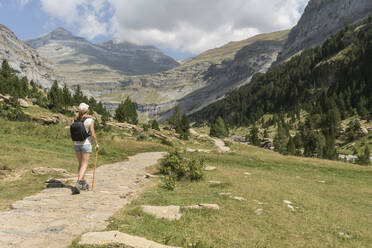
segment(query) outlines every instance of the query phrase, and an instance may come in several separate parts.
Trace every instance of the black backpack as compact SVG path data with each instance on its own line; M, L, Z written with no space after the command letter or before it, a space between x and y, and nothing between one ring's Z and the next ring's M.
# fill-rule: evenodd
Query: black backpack
M84 121L88 118L84 118L80 120L78 119L73 122L70 127L70 131L71 137L73 141L85 141L90 135L86 130L84 125Z

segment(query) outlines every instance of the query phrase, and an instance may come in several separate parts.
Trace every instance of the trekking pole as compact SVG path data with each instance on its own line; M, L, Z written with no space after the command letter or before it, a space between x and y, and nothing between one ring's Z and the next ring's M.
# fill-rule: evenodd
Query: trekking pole
M98 156L98 151L96 151L95 161L94 166L93 174L92 185L92 192L94 189L95 173L96 167Z

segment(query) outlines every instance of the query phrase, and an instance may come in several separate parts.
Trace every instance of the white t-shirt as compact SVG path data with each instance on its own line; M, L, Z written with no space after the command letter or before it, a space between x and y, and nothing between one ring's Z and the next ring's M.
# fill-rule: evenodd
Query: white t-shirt
M92 142L92 137L90 136L84 141L74 141L74 145L83 145L90 144L91 146ZM87 118L84 122L85 130L86 128L87 133L90 133L90 126L93 120L92 118Z

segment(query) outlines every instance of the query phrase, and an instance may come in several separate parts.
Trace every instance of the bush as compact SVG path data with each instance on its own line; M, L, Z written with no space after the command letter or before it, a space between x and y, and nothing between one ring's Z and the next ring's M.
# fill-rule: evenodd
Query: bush
M144 131L147 132L149 130L150 126L150 124L143 124L142 126Z
M188 179L192 181L195 180L199 180L203 178L204 164L204 160L202 159L196 160L198 159L189 159L185 158L185 153L182 153L177 150L169 153L162 161L160 165L160 173L169 176L175 176L177 180L184 178Z
M168 175L170 176L167 176L162 179L162 183L161 187L163 187L165 189L173 191L175 189L176 185L176 177L172 175Z
M161 142L161 144L173 147L174 145L172 142L165 138L166 139L162 139Z

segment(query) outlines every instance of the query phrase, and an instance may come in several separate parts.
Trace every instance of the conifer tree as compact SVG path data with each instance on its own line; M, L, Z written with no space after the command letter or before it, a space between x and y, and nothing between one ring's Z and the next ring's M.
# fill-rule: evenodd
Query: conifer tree
M212 125L210 131L210 136L218 137L219 138L223 138L228 136L229 134L228 128L227 128L225 123L222 117L218 117L215 123L213 124Z
M258 128L254 125L250 131L249 137L249 141L250 141L252 145L256 146L260 146L261 143L260 140L258 136L259 132Z
M115 112L115 116L114 118L120 122L128 122L128 123L136 125L138 122L138 115L136 109L135 103L132 102L128 96L127 99L123 102L121 102Z

